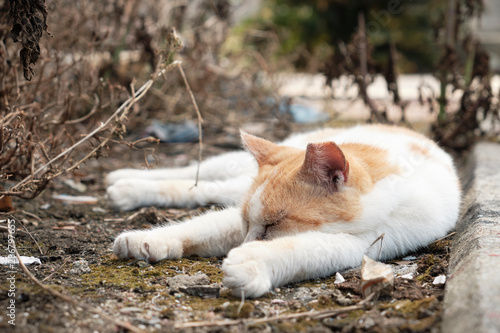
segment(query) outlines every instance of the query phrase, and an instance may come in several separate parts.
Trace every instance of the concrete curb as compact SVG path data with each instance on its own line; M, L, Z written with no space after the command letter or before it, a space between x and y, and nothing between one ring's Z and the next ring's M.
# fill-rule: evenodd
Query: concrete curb
M491 143L480 143L474 149L468 162L465 187L464 214L457 225L457 234L452 248L444 300L444 308L442 332L447 333L465 333L500 332L500 145Z

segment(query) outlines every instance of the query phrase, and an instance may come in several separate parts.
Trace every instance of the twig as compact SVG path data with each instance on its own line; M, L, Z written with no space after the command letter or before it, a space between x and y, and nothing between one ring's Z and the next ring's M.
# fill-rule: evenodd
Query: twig
M66 265L66 264L70 259L71 258L66 258L62 264L50 274L40 281L43 282L44 282L52 277L55 273Z
M94 105L90 112L84 116L73 120L68 120L63 123L65 124L76 124L85 120L92 116L99 108L99 106L100 102L98 97L97 94L93 97L95 97Z
M3 229L8 230L8 227L2 226L0 226L0 229ZM22 230L16 230L17 232L21 231L19 232L28 233L26 231Z
M19 220L20 223L28 235L30 236L37 246L41 255L43 255L45 254L36 240L33 236L27 229L23 223ZM36 218L40 221L42 221L39 217L33 214L24 211L20 211L26 215Z
M136 93L124 102L105 122L100 124L97 128L80 140L65 150L45 164L37 169L33 174L25 178L20 182L10 189L13 190L18 189L47 167L51 165L56 161L73 151L76 148L107 127L111 121L117 118L120 113L126 113L131 107L134 104L143 97L152 85L154 81L154 78L147 81L144 85L139 88Z
M377 237L368 248L367 251L372 247L379 241L380 241L380 245L377 257L377 260L380 260L381 250L382 252L383 241L385 234L386 233L383 233Z
M246 320L235 320L213 321L206 321L182 323L177 324L173 327L177 329L204 327L218 327L238 325L252 325L276 321L294 319L308 317L306 318L321 319L338 315L344 313L362 309L373 297L373 295L369 295L366 299L355 305L343 307L344 308L320 311L311 311L288 314L265 318Z
M457 232L452 232L443 237L439 239L438 239L431 243L432 244L434 244L445 239L455 235L456 233Z
M182 64L178 61L177 65L187 89L190 95L192 102L197 114L198 120L199 145L198 160L198 164L194 186L195 188L198 184L200 167L202 159L202 127L203 119L197 104L193 93L188 82L182 67Z
M127 322L122 321L111 316L98 309L97 307L93 307L87 304L79 302L73 298L49 287L38 280L27 268L22 261L15 245L14 236L9 228L9 235L12 240L12 247L17 258L19 262L20 267L28 277L30 279L37 285L44 290L53 295L63 300L76 306L77 310L80 307L87 311L98 315L105 319L110 321L116 325L132 332L142 333L146 331L134 326Z

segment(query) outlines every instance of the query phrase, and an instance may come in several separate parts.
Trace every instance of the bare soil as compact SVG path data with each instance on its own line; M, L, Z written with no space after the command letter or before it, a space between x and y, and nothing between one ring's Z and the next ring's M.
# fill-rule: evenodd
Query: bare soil
M111 170L124 167L144 168L144 152L116 145L112 147L107 156L88 162L74 174L59 177L36 199L29 201L13 198L15 211L0 218L15 218L17 247L21 255L38 257L42 265L29 265L29 270L46 285L92 307L145 331L162 332L183 330L200 332L253 331L275 332L279 331L390 332L436 332L440 330L444 286L431 283L437 275L446 274L451 237L436 242L410 258L400 258L391 262L396 268L417 267L412 280L396 276L394 289L390 294L356 307L363 299L360 292L360 271L356 268L342 273L346 282L335 284L335 276L279 287L260 299L242 301L231 295L222 284L221 258L193 258L178 260L168 260L152 265L138 260L118 260L113 258L111 249L114 238L125 229L147 228L187 217L215 207L201 207L193 210L178 208L167 209L147 208L131 212L118 212L109 207L105 197L104 175ZM15 297L9 297L8 265L0 268L0 330L4 332L127 332L107 319L67 302L40 289L18 267L15 276ZM212 287L221 291L217 298L203 298L170 289L167 278L182 274L194 275L199 272L206 274ZM163 144L155 148L159 166L184 165L197 156L197 144ZM237 148L240 144L235 132L230 135L226 133L208 136L205 142L205 156ZM98 204L67 204L52 198L53 194L88 195L98 198ZM80 193L63 183L68 179L79 181L87 186L85 193ZM8 324L7 307L15 299L15 326ZM6 256L7 230L0 229L1 256ZM78 271L80 260L88 262L89 272ZM324 310L337 310L328 314ZM219 137L211 142L209 137Z

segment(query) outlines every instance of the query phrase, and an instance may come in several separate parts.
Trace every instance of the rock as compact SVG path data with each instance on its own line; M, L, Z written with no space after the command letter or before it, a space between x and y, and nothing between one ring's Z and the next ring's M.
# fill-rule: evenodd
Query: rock
M335 276L335 279L334 284L339 284L345 282L345 279L338 271Z
M312 295L311 289L306 287L300 287L296 289L296 290L292 297L294 298L292 299L298 300L304 302L308 302L314 299L314 298Z
M79 181L78 182L73 179L67 179L63 181L63 183L72 189L75 190L80 193L85 193L87 189L87 186Z
M444 275L440 275L434 278L436 279L433 280L433 284L436 285L441 284L445 284L446 280L446 276Z
M417 264L411 264L407 265L403 265L393 266L393 271L396 277L399 277L407 279L413 279L413 278L417 272L418 266Z
M170 289L170 293L173 294L177 292L182 291L188 294L190 292L195 293L199 292L203 294L202 288L194 289L187 287L209 287L210 281L207 275L203 273L199 272L194 275L189 275L183 274L177 275L173 277L167 278L166 283ZM209 292L208 290L204 291L210 294L214 294L215 292L220 293L220 287L217 287L217 291L213 290Z
M142 312L143 310L143 309L135 307L127 307L120 309L120 313L124 314L128 314L136 312Z
M142 260L140 260L136 263L139 268L146 268L151 266L152 265L147 262Z
M376 261L364 255L361 270L361 290L364 298L375 292L377 295L386 294L390 293L393 290L394 276L391 266Z
M355 302L355 300L345 297L340 290L337 289L333 290L333 291L331 296L335 302L342 306L346 306L353 305Z
M74 262L73 261L72 267L69 271L70 274L80 275L82 274L89 273L92 271L88 265L88 262L85 260L78 260Z
M218 298L220 294L220 286L216 285L197 285L195 286L188 286L184 287L184 286L179 287L179 291L180 291L189 295L204 298Z

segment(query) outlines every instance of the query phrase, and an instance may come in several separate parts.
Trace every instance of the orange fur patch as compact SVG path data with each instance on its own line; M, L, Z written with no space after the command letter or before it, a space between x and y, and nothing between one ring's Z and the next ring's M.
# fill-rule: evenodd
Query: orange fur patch
M426 148L420 145L413 143L411 143L409 147L410 151L411 151L416 154L420 155L427 158L430 158L431 156L429 149Z
M348 143L340 145L340 147L344 153L348 162L350 163L351 172L347 184L348 186L352 186L359 190L360 192L365 193L373 188L374 184L380 180L389 176L400 172L398 166L388 163L388 153L386 150L365 144L353 143Z

